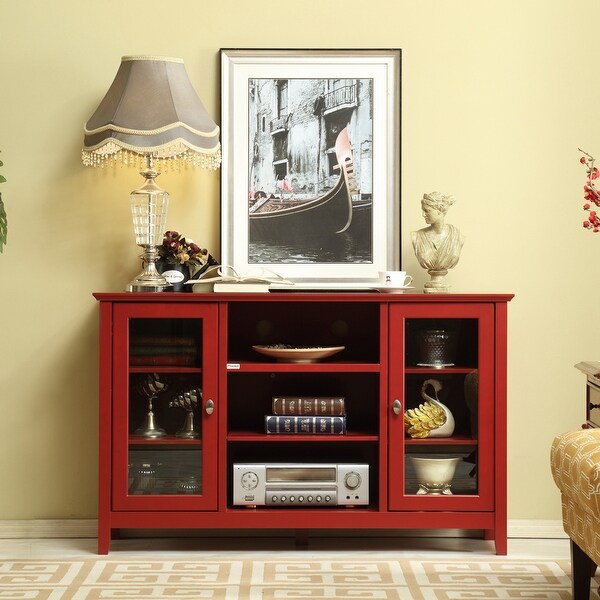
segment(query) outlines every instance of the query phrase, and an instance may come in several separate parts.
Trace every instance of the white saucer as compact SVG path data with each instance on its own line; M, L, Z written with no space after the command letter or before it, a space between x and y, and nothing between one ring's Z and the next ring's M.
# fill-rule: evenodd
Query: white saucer
M403 286L399 287L389 286L381 286L377 287L372 288L383 293L403 293L405 290L414 289L414 286Z

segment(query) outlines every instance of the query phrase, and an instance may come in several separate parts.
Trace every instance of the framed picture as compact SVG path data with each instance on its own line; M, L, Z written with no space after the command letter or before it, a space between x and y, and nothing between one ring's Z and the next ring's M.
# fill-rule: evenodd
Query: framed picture
M318 287L358 287L376 285L379 271L400 269L400 111L401 53L400 49L322 50L221 49L221 118L223 157L222 167L221 261L243 275L267 269L296 282Z

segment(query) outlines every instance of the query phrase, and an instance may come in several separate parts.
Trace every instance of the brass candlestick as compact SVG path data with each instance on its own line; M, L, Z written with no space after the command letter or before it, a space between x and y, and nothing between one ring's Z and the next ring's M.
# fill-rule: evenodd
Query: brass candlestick
M150 438L158 438L166 435L166 431L157 425L154 417L153 406L153 402L159 394L167 389L167 384L161 381L158 374L150 374L145 379L140 382L138 389L148 400L148 410L143 423L135 430L134 435Z

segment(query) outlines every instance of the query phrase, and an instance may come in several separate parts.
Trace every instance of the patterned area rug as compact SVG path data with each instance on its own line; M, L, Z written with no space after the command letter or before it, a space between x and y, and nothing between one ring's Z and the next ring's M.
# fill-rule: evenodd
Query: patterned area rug
M281 556L256 560L209 560L181 559L171 560L113 559L106 557L90 560L14 560L0 562L0 600L28 600L175 599L264 600L325 598L330 599L440 600L485 599L570 599L570 565L568 561L547 561L517 560L494 556L487 560L428 560L359 558L319 559L312 556L306 558Z

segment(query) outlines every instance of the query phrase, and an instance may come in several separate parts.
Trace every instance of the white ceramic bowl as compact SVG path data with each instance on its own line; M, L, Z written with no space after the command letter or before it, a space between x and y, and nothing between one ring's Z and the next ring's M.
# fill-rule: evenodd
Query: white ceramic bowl
M451 494L450 486L455 473L457 464L461 460L460 457L418 457L410 456L420 488L417 494Z

